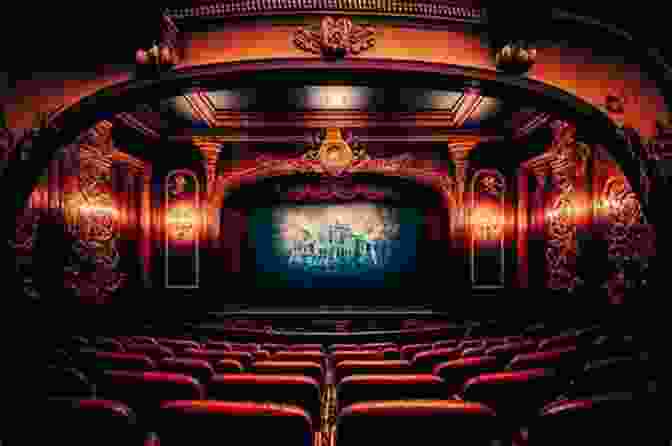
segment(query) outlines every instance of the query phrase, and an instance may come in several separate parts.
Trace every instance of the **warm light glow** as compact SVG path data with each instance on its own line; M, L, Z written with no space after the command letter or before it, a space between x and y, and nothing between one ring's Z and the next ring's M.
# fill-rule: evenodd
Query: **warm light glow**
M91 205L83 205L79 207L80 213L87 215L101 215L114 216L114 217L118 216L118 210L112 207L99 206Z
M194 230L197 219L196 217L196 213L193 208L182 206L178 206L169 210L166 216L166 222L170 227L170 231L175 238L179 240L191 239L194 235Z
M496 211L483 207L475 209L472 215L472 227L475 233L479 238L489 240L498 238L501 234L503 223L503 218Z

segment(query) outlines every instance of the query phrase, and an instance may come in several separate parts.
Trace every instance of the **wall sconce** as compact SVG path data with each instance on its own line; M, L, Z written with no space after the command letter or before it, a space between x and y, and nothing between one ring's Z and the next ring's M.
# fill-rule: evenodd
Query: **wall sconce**
M472 216L473 227L480 239L487 240L496 240L501 235L503 223L502 216L497 214L496 212L484 209L477 209Z
M193 208L178 206L180 207L175 207L169 210L166 217L166 221L169 226L169 231L174 238L178 240L194 239L195 227L197 219L196 213Z

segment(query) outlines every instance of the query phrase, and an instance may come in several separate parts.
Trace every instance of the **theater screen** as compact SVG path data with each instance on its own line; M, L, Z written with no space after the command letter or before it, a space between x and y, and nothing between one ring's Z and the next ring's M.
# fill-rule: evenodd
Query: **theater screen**
M250 236L255 250L257 279L265 282L257 285L268 286L351 288L384 288L396 286L400 275L415 272L418 240L421 235L421 216L417 209L396 207L374 202L350 202L329 204L285 205L256 209L251 216Z

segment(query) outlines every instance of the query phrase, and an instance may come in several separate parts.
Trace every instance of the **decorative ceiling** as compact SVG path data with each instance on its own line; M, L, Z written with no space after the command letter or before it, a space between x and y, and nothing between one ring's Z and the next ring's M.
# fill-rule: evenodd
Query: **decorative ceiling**
M269 128L317 128L329 125L348 127L398 127L411 129L420 127L429 129L458 131L471 134L484 134L515 138L529 134L547 122L547 115L525 105L479 94L478 90L467 88L461 91L406 87L393 89L362 86L324 85L308 85L304 86L218 89L211 91L194 90L180 96L170 98L153 105L139 104L133 111L117 116L124 125L149 138L197 135L224 129L253 129L261 135Z

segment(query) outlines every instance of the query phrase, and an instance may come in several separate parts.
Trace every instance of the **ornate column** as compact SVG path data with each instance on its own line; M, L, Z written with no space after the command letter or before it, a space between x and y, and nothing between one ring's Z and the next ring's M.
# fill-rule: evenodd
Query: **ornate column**
M529 161L526 165L534 179L534 190L531 197L530 204L530 225L528 228L528 284L530 288L537 289L545 289L546 285L546 259L545 255L546 241L546 212L547 190L551 175L550 166L550 155L546 153Z
M215 192L217 172L217 165L221 148L221 143L210 141L206 139L198 138L193 141L197 146L202 154L204 159L206 176L206 182L201 199L201 204L203 219L204 229L201 235L201 239L204 243L203 247L217 247L219 238L219 209L210 205L211 198Z
M464 140L453 140L448 142L448 148L451 158L455 165L455 178L456 182L455 191L455 203L456 209L452 210L451 221L451 242L454 258L463 260L457 265L463 272L466 285L468 282L469 272L469 248L467 228L468 220L468 210L467 183L469 164L468 156L470 151L475 147L478 142L476 139L468 139Z
M138 245L139 255L142 265L142 280L145 288L152 288L151 272L152 264L152 238L154 231L152 231L153 217L152 204L151 200L152 194L152 169L150 165L146 164L142 172L138 182L140 198L140 224L141 234Z
M526 168L522 167L517 170L517 194L518 196L516 213L516 231L517 229L516 244L517 272L517 282L519 288L529 288L529 272L528 267L529 263L528 246L528 238L530 225L529 216L529 189L530 173Z

